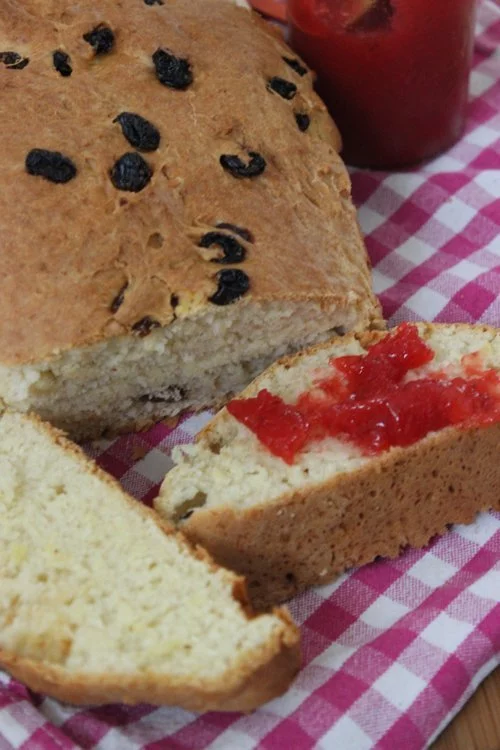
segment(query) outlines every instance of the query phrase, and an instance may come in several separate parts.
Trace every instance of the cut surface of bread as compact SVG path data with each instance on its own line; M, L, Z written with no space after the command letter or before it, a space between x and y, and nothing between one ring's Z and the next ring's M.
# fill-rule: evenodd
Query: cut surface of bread
M160 3L77 0L4 0L0 7L1 47L13 53L0 64L2 123L0 194L0 297L2 301L0 397L12 410L33 411L80 439L123 430L189 409L216 405L243 387L278 356L332 336L334 329L361 329L381 319L379 306L373 294L366 252L358 227L348 174L339 156L340 139L324 105L313 91L313 76L271 27L232 0L166 0ZM181 78L169 79L173 69Z
M243 579L215 565L202 550L194 550L168 524L163 526L154 513L130 498L60 433L33 418L7 412L0 420L0 665L33 689L75 704L99 704L120 701L130 703L176 704L193 710L250 710L285 690L298 668L298 633L284 610L255 617L247 603Z
M376 556L395 557L406 546L423 547L434 535L443 533L450 524L471 522L478 511L500 507L499 424L478 428L446 427L407 447L394 447L376 456L365 455L356 445L338 438L327 438L311 443L298 454L292 466L270 453L250 430L223 410L208 424L195 444L174 449L175 467L166 477L155 505L160 514L177 522L190 539L204 545L218 561L247 575L252 600L258 607L286 599L307 586L327 583L343 570L372 561ZM264 388L292 404L300 394L314 387L332 357L361 354L385 333L352 335L277 362L241 395L248 399ZM479 351L485 368L500 368L500 332L482 326L418 324L419 334L435 353L433 362L420 370L422 377L429 370L443 370L453 377L460 374L462 356Z

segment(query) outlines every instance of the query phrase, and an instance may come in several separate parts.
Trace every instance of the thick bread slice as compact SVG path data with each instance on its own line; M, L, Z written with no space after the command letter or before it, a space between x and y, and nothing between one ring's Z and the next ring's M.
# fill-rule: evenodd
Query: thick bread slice
M360 330L381 320L380 308L373 294L367 256L357 222L348 174L339 156L340 139L324 105L313 90L313 77L270 25L230 0L165 0L159 4L137 0L2 0L0 7L0 48L19 55L0 62L0 113L2 123L0 189L0 398L11 410L33 411L78 439L123 430L192 409L216 405L245 386L279 356L332 337L336 329ZM44 160L27 156L35 149L59 153L71 160L77 173L66 182L56 183L36 174ZM127 120L132 114L148 121L160 137L141 146L141 126ZM71 71L56 68L54 53L65 56ZM168 71L177 70L174 55L184 79L170 81ZM244 173L254 153L253 177ZM131 179L151 176L146 184Z
M406 546L422 547L435 535L444 533L450 523L470 523L478 511L500 507L499 425L481 429L444 429L407 448L394 448L376 457L366 457L356 447L332 438L311 444L291 467L264 449L253 434L224 410L204 429L195 445L175 449L174 458L179 464L167 475L155 508L167 518L181 519L178 524L190 539L204 545L219 562L247 575L252 601L258 606L287 599L305 587L328 582L345 569L366 563L378 556L395 557ZM291 402L313 384L313 378L332 356L358 354L385 334L348 335L342 340L311 349L274 365L242 394L248 398L264 388ZM420 324L418 330L437 355L429 367L457 369L463 354L481 350L486 366L500 367L500 331L482 326Z
M160 523L154 513L125 495L117 483L100 470L57 431L35 419L7 412L0 420L0 664L33 689L75 704L97 704L120 701L131 703L176 704L192 710L249 710L285 691L299 666L298 632L284 609L255 617L247 603L244 580L214 564L203 550L194 550L169 525Z

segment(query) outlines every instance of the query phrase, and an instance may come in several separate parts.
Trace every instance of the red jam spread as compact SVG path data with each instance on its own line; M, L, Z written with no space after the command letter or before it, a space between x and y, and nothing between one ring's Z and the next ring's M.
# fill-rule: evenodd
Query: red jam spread
M254 398L232 400L227 407L229 413L255 433L261 443L273 454L291 465L299 452L312 442L329 437L335 437L353 443L366 455L375 455L394 446L409 446L431 433L449 426L480 427L500 421L500 378L497 371L483 368L479 352L466 355L461 359L461 376L451 377L441 370L428 371L420 377L417 369L432 362L435 354L419 336L417 326L404 324L368 349L364 354L330 359L331 375L321 378L310 391L302 393L294 404L285 403L280 397L264 389Z
M431 157L447 148L459 138L464 128L473 40L475 0L288 0L291 44L318 75L317 87L339 128L344 142L343 157L349 164L381 168L394 168L411 165Z

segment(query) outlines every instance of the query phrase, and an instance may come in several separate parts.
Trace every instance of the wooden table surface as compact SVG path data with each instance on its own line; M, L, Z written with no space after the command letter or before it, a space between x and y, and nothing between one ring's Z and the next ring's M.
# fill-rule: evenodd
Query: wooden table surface
M467 704L443 733L432 747L432 750L500 750L500 668L498 668L479 688Z

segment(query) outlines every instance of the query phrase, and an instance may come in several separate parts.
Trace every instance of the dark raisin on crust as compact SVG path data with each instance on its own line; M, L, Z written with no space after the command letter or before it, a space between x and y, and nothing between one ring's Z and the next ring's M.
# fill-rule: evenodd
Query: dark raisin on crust
M164 0L144 0L145 4L149 6L158 5L162 6L163 4L164 6Z
M121 156L114 164L110 172L110 177L113 184L117 189L132 192L139 192L146 187L150 180L152 175L152 169L140 154L133 152L128 152Z
M185 389L179 386L171 385L155 393L149 394L145 394L139 397L139 401L144 403L148 402L151 403L177 403L187 399L187 393Z
M154 151L159 147L160 139L160 134L157 128L146 119L137 114L128 112L122 112L112 121L118 123L121 127L123 135L131 145L139 150L146 151Z
M308 71L306 67L301 64L298 59L285 57L284 55L283 59L285 63L301 77L307 74Z
M295 84L280 77L275 76L268 80L267 88L272 91L273 91L283 98L287 100L293 99L297 92L297 88Z
M132 327L132 331L137 335L141 337L147 336L153 329L160 327L160 323L154 319L149 316L145 316L145 317L136 322Z
M239 269L226 269L217 273L216 277L218 284L217 291L208 300L214 304L223 306L234 302L248 291L250 287L250 282L249 278L245 272Z
M266 167L266 161L259 153L251 151L249 154L250 159L247 165L236 155L230 155L224 154L220 156L220 162L223 168L230 173L233 177L240 178L250 178L258 176L262 174Z
M193 76L189 61L184 58L177 57L166 49L158 48L152 56L157 79L164 85L173 89L184 90L193 82Z
M51 182L58 183L66 183L75 177L77 172L76 167L70 158L57 151L51 151L43 149L32 149L28 154L25 161L25 166L28 173L35 176L40 176Z
M98 26L83 35L83 39L92 46L96 55L106 54L112 51L115 43L115 37L113 31L105 24L99 24Z
M115 314L124 302L125 293L128 287L128 282L125 282L113 300L110 306L110 311Z
M215 245L222 249L223 255L218 257L212 258L211 262L222 264L233 264L242 262L245 258L246 254L246 250L234 237L218 232L209 232L202 237L199 243L199 247L209 248Z
M4 52L0 52L0 61L8 68L16 70L20 70L26 67L29 63L29 58L24 58L19 54L15 52L11 51L6 51Z
M178 306L179 302L179 298L177 294L171 294L170 301L170 303L173 309L174 309Z
M216 224L216 228L226 230L231 232L239 236L244 240L250 243L254 243L254 238L251 232L247 229L230 223L221 222Z
M61 50L55 50L52 55L54 68L59 72L62 77L67 77L71 76L72 72L71 60L68 54Z
M295 117L299 131L303 132L307 131L310 125L310 118L308 114L304 113L295 113Z

